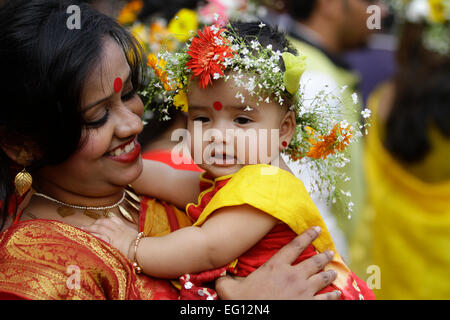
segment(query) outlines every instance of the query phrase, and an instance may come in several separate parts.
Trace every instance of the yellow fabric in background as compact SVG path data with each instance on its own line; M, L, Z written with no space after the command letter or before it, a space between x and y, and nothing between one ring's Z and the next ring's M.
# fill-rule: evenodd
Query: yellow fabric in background
M437 134L434 129L430 135L432 143L432 150L423 163L410 167L403 166L384 149L381 141L382 129L377 121L377 112L383 92L383 86L371 96L368 105L372 108L374 120L368 136L365 152L365 165L368 199L363 211L361 222L351 243L350 252L352 269L358 274L364 274L370 265L376 265L380 268L381 286L379 290L373 289L377 299L450 299L450 181L445 174L450 166L450 141ZM435 180L442 171L442 181ZM429 182L425 182L423 177L428 175L430 177ZM434 167L429 165L430 161L439 165Z

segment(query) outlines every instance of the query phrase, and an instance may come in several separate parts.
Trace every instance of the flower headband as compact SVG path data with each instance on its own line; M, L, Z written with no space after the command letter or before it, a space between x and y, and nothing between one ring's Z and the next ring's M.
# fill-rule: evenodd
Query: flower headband
M169 108L175 107L187 112L188 106L187 92L190 81L197 79L200 88L205 89L216 80L222 78L226 81L232 81L236 88L235 98L246 106L244 91L250 96L256 98L256 107L260 107L260 103L274 102L286 106L296 114L297 127L294 137L284 151L293 160L299 160L308 165L315 168L319 175L315 188L320 191L328 191L331 199L335 200L348 193L337 192L334 188L339 177L345 179L340 169L349 162L346 156L346 147L362 136L361 130L369 125L349 124L344 118L340 104L329 104L331 99L338 99L331 93L323 90L310 100L305 99L300 88L300 79L306 67L304 54L292 54L287 47L282 51L274 50L272 45L262 46L257 36L244 39L238 35L230 24L225 29L217 25L206 26L187 42L185 48L179 52L163 52L157 55L149 54L148 63L151 75L149 84L142 94L147 100L146 106L152 104L154 112L160 115L161 120L169 120ZM371 111L365 110L362 115L367 118ZM266 26L262 23L258 26L262 29ZM244 110L252 110L248 104ZM284 65L284 70L280 69Z
M450 32L449 28L450 12L450 1L446 0L387 0L400 19L413 23L425 23L426 26L423 37L423 43L426 48L432 51L445 55L450 53Z

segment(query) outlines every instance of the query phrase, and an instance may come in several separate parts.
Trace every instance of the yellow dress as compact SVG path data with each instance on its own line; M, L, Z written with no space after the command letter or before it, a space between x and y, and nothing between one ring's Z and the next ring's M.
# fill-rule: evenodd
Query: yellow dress
M199 195L198 204L188 204L186 210L191 219L195 221L194 226L201 226L209 217L213 213L220 208L244 205L249 205L262 211L278 219L280 223L262 239L232 264L237 268L231 272L241 276L246 276L266 261L282 247L294 238L296 234L300 234L314 226L320 226L322 231L318 238L312 242L312 246L303 252L294 263L295 264L315 254L329 250L333 250L335 255L330 263L326 266L324 270L332 269L337 272L337 277L330 286L324 289L328 291L336 289L342 291L341 299L374 299L374 295L364 282L357 277L347 266L336 250L332 239L318 210L301 181L288 172L273 166L262 164L244 166L236 173L210 180L203 174L201 178L203 192ZM225 267L217 270L209 270L197 275L188 274L182 277L181 281L188 281L195 284L197 289L202 289L201 285L207 278L209 282L229 268ZM195 299L195 291L190 288L186 291L181 293L181 299ZM204 298L203 294L200 298Z
M445 138L435 129L430 129L430 138L432 142L432 150L423 162L412 166L404 166L391 156L382 145L383 130L381 125L377 120L377 113L384 88L380 87L371 97L368 104L372 108L374 121L367 139L365 154L365 166L368 194L368 199L363 211L359 227L351 243L350 252L352 269L358 274L363 274L370 268L379 268L379 286L373 290L378 299L450 299L450 163L450 140Z

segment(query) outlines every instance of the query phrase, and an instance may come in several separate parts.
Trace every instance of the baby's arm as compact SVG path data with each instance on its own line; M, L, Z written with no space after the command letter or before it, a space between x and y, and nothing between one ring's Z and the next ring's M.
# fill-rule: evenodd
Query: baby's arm
M152 237L142 238L138 247L136 256L139 264L145 273L160 278L175 278L187 273L196 273L223 266L229 263L247 251L266 235L277 223L276 219L262 211L248 205L226 207L218 210L200 227L193 226L181 229L163 237ZM120 219L100 219L92 226L85 229L96 234L101 234L102 238L121 250L132 259L134 255L133 245L137 232L129 227L124 225ZM132 229L134 234L124 232L124 227ZM119 224L123 224L122 228Z
M177 170L164 163L150 160L143 160L143 171L137 180L132 183L132 187L137 193L157 198L171 203L184 210L186 204L196 201L200 192L199 188L200 172L196 172L183 170Z

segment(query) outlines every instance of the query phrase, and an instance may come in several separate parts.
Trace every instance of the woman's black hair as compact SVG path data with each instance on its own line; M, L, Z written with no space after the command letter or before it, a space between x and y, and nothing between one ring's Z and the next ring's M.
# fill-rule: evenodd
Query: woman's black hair
M434 125L445 137L450 137L450 57L438 54L425 49L421 42L424 25L414 24L404 24L399 43L399 48L397 53L398 71L394 79L395 87L395 96L393 106L386 122L386 137L384 143L386 147L394 157L403 162L409 164L417 163L423 160L431 150L429 135L430 126Z
M81 99L84 83L95 65L100 64L105 38L109 37L115 40L124 51L131 69L133 86L138 91L141 87L143 76L142 51L135 39L113 19L98 12L82 1L70 0L10 0L0 10L0 69L2 73L0 85L3 91L0 112L0 144L21 147L26 143L39 150L39 159L35 159L27 169L31 173L39 167L58 164L64 161L82 145L85 124L81 115ZM3 215L1 227L3 227L8 210L10 198L14 191L13 179L19 167L0 149L0 197ZM69 27L68 20L74 12L67 9L76 4L80 10L80 29Z

